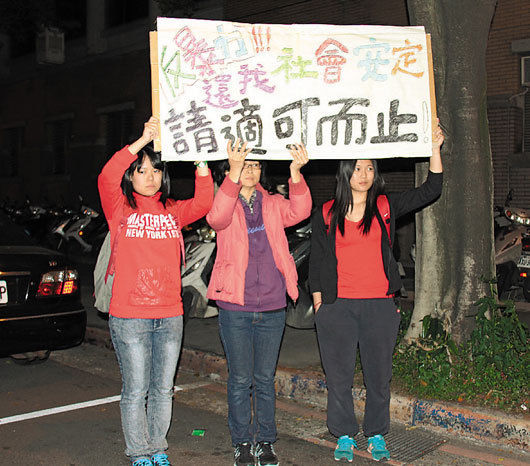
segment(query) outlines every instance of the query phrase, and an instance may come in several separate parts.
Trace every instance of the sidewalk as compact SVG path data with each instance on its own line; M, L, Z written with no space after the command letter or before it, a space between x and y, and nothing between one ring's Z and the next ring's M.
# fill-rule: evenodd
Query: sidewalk
M481 441L491 446L495 445L512 448L519 452L530 453L530 419L526 417L506 414L500 411L472 407L453 403L423 400L399 395L393 393L390 408L392 421L412 426L421 426L439 433ZM305 402L325 409L327 397L325 379L321 367L315 330L299 330L286 327L281 349L276 377L277 396ZM220 381L227 381L226 361L218 333L217 318L209 319L190 319L185 326L182 355L179 363L181 368ZM92 307L87 305L88 322L86 340L92 343L112 348L106 319ZM365 399L365 387L354 387L356 412L363 412ZM86 305L94 301L89 293L84 289L83 298Z
M530 453L530 416L507 414L501 411L472 407L455 403L417 399L392 393L390 409L392 421L411 426L421 426L442 434L479 441L491 446L509 447L519 452ZM300 330L286 327L280 352L276 380L277 396L305 402L325 409L327 394L325 379L322 369L315 330ZM220 381L227 381L227 371L223 348L219 337L217 318L208 319L190 319L185 326L182 355L179 364L181 368ZM91 343L112 348L106 315L102 315L94 307L92 277L93 265L78 263L82 279L82 299L87 311L88 318L86 340ZM364 412L365 392L363 385L354 387L355 408L358 413ZM522 308L522 320L530 322L530 312Z

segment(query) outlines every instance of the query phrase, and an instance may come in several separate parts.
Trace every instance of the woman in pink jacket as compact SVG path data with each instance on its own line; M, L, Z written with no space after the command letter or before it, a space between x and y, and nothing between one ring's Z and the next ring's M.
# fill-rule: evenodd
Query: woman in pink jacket
M289 201L279 194L271 195L265 188L265 162L245 159L250 150L237 139L235 144L228 143L228 165L222 171L225 177L215 197L212 208L205 218L217 232L217 255L208 290L208 298L216 300L219 308L219 328L227 359L229 373L228 386L228 423L235 452L234 461L235 466L262 465L278 465L278 460L272 445L276 440L274 376L285 323L286 291L294 301L298 296L296 267L290 254L284 229L300 222L311 214L311 196L300 170L309 161L304 145L294 145L290 152L293 158L290 168Z

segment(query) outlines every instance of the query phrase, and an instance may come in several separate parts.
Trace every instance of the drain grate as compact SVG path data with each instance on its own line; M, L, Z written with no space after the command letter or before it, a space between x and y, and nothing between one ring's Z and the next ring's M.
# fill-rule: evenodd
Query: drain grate
M392 460L405 463L409 463L431 452L446 441L439 436L430 432L426 432L417 428L409 429L392 426L385 438ZM359 449L362 450L367 450L367 438L360 432L355 438ZM321 437L335 443L336 439L328 433Z

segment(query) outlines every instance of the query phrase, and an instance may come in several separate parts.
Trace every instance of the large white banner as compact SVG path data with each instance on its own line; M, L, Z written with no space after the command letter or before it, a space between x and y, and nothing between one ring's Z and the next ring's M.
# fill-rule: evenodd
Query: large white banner
M159 83L160 109L162 154L165 160L214 160L226 158L226 139L242 138L253 148L251 157L255 159L290 159L287 148L292 143L304 142L312 159L411 157L431 156L431 128L432 122L429 80L429 57L424 27L247 24L218 21L158 18L158 64Z

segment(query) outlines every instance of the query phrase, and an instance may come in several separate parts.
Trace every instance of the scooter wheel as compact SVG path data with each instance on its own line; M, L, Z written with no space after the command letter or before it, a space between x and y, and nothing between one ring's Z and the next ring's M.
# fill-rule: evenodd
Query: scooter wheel
M530 302L530 276L528 276L524 279L522 289L523 287L523 293L526 301L529 302Z

